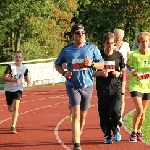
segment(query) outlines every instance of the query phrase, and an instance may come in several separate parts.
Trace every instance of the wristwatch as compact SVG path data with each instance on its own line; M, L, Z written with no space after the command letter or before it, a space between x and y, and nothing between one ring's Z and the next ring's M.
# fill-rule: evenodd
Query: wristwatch
M93 62L92 61L91 67L94 68L95 63Z

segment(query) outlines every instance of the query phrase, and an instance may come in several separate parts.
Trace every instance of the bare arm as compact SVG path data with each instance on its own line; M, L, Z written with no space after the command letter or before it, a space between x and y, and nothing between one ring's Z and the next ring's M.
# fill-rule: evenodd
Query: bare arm
M64 70L62 66L56 65L55 66L56 71L57 71L61 74L63 74Z
M2 80L6 82L13 82L20 83L20 79L14 79L9 77L9 74L4 73L2 77Z
M101 76L102 72L103 71L94 71L93 74L94 78L95 77Z
M62 66L56 65L55 64L55 69L67 79L70 79L72 76L72 72L68 71L65 71Z
M106 71L94 71L93 74L94 77L103 76L103 77L107 77L108 76L108 72Z
M95 62L93 66L94 69L101 70L104 68L104 63L99 62Z
M24 76L25 83L26 82L30 82L29 78L27 77L29 76Z
M31 86L31 83L28 77L28 75L26 76L24 76L24 81L28 83L27 84L28 87Z

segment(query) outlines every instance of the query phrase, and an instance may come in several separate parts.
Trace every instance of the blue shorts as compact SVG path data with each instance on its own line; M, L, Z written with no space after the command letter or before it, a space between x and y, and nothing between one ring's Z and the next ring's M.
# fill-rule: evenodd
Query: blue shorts
M16 100L20 100L21 102L22 95L22 91L18 90L20 91L11 92L9 91L5 91L5 93L7 105L12 105L14 98Z
M67 89L67 94L68 95L71 106L72 107L78 105L80 105L80 110L85 111L87 111L90 104L90 101L92 96L93 90L93 86L91 86L84 88L76 88L69 86L65 88Z

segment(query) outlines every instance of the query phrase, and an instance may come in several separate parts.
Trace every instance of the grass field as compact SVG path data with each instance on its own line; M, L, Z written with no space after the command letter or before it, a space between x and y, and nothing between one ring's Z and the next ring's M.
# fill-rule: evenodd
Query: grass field
M4 72L4 71L6 68L6 66L0 66L0 84L4 84L5 82L2 81L2 76Z
M146 116L146 118L144 122L142 130L142 134L144 138L144 140L145 142L150 143L150 135L149 137L150 131L150 104L147 109ZM132 131L132 121L134 113L134 112L128 115L127 116L125 119L124 124L128 129L130 131Z

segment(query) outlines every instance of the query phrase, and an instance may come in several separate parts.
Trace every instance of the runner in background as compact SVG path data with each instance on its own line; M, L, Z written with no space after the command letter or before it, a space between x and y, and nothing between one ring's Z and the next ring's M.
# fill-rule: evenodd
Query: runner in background
M62 49L59 54L55 62L55 66L56 70L66 78L66 83L65 81L67 91L67 95L68 95L71 106L72 116L72 135L74 146L73 150L81 150L80 143L80 136L82 132L83 128L85 124L85 119L88 109L92 95L93 91L94 78L93 75L93 68L96 69L103 69L103 60L101 56L100 51L95 45L91 43L85 42L85 33L84 26L81 24L76 24L72 26L71 31L72 36L74 40L74 43L67 46ZM63 63L67 63L67 71L64 71L63 67L62 66Z
M125 66L122 54L118 51L113 50L114 46L115 38L113 33L108 32L104 34L103 39L104 50L100 52L104 60L104 68L105 69L101 70L94 71L94 75L96 78L96 86L98 101L98 108L100 120L100 125L102 130L104 134L104 143L108 143L109 144L113 143L112 139L112 135L114 136L113 138L116 142L121 140L121 136L119 132L118 126L121 113L120 113L122 97L122 75L125 70Z
M130 142L135 142L144 140L143 139L143 137L141 131L143 123L145 119L146 110L149 103L150 97L150 49L148 49L148 45L150 41L150 33L148 32L141 32L137 37L137 42L138 42L140 47L139 50L137 50L130 54L129 58L127 61L127 68L131 71L130 76L129 84L129 88L132 99L135 106L135 113L133 119L133 129L129 139Z
M12 112L12 124L10 130L11 133L15 134L17 133L16 128L17 118L18 120L19 105L22 98L23 84L22 80L24 76L24 79L27 83L29 86L30 82L28 78L28 71L26 67L22 64L23 58L22 52L18 51L14 53L14 63L9 65L8 66L5 71L3 75L2 80L6 82L4 89L5 91L6 100L8 107L8 111L11 112Z
M125 65L126 63L126 62L130 54L130 50L129 43L123 41L124 35L124 30L120 29L115 29L114 31L115 39L115 43L114 50L116 50L120 52L121 53L122 53L124 60ZM123 73L122 89L122 102L121 113L121 117L119 121L119 127L121 127L123 123L122 118L124 112L125 102L125 95L126 79L126 72Z

